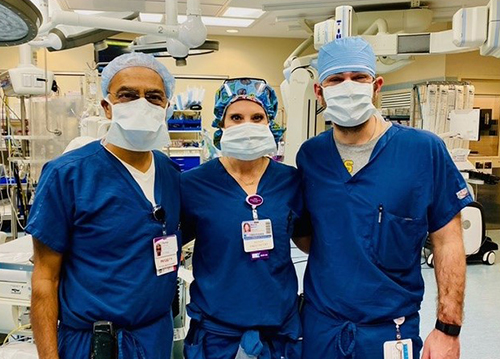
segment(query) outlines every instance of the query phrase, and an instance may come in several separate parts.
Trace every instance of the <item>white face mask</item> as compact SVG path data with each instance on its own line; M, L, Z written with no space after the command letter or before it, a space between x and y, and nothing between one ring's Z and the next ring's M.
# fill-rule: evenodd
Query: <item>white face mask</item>
M221 151L224 156L231 157L245 161L249 161L257 159L265 155L273 153L277 151L276 143L273 135L268 125L248 123L242 123L244 124L235 125L224 130L220 141Z
M124 103L110 104L112 107L112 120L110 128L106 136L106 141L118 147L133 151L142 152L162 148L170 143L169 135L166 124L166 117L167 109L150 103L144 98Z
M373 115L376 113L376 109L372 102L373 92L373 83L361 83L353 81L346 81L334 86L322 87L323 91L323 96L327 104L327 108L323 115L325 120L329 120L342 127L354 127L364 123Z

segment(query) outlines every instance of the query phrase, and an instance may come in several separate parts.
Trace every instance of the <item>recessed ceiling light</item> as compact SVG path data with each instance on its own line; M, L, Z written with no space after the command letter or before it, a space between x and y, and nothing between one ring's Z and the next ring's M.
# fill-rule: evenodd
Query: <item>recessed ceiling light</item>
M103 13L103 11L99 11L85 10L74 10L74 12L83 15L94 15L98 14Z
M251 25L254 21L253 19L239 19L235 18L215 17L202 16L201 18L203 23L207 26L211 26L234 27L247 27ZM178 15L178 22L181 23L183 22L188 18L184 15Z
M249 8L232 7L228 7L227 9L222 16L227 17L232 17L249 18L256 19L263 15L264 13L265 12L259 9Z
M231 33L237 33L240 31L236 29L227 29L226 32Z
M149 13L140 13L139 16L141 22L149 22L158 23L162 22L163 16L163 14Z

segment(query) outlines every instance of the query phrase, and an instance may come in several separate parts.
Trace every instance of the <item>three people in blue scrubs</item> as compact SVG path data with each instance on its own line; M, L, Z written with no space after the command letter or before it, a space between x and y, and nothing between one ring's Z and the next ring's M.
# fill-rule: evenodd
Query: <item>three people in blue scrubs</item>
M185 341L185 355L186 359L282 358L293 359L300 358L301 346L301 325L298 310L297 279L290 253L290 241L292 237L300 238L309 233L307 226L300 224L303 205L297 169L276 162L265 156L276 151L276 142L284 132L273 122L278 110L276 93L264 80L243 78L227 80L215 95L214 126L217 130L214 136L214 144L221 149L222 157L210 161L195 169L183 173L181 177L182 225L185 242L196 237L193 260L194 281L191 286L191 302L188 306L188 315L192 318L188 335Z
M174 79L167 69L150 55L135 53L120 56L109 63L102 73L102 90L106 98L102 103L107 117L112 120L110 129L103 141L97 141L67 153L44 165L26 231L33 235L34 249L34 270L32 280L32 326L40 359L88 359L99 350L99 340L111 339L108 351L120 358L163 359L170 358L173 335L172 317L170 309L176 288L177 267L179 258L180 176L176 165L158 150L169 142L165 121L169 100L173 95ZM93 325L104 333L93 335Z
M442 140L428 132L385 122L372 104L383 84L383 78L375 76L375 56L370 44L358 37L336 40L320 48L318 61L319 83L314 87L317 98L326 108L324 117L333 122L333 128L304 143L297 156L297 164L303 182L306 205L314 228L305 280L305 304L303 312L304 338L303 359L331 358L346 359L419 358L422 342L419 336L419 311L424 291L420 265L420 253L428 233L433 244L438 292L437 328L430 333L423 347L423 358L459 358L459 333L462 322L465 275L465 257L461 232L460 210L472 201L463 178L452 161Z

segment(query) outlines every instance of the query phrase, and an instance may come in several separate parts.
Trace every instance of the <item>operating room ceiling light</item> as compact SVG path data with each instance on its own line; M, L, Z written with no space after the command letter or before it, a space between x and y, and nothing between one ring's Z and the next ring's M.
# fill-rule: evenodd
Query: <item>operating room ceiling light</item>
M221 17L214 17L202 16L201 18L203 23L207 26L233 27L247 27L251 25L254 21L254 19L244 19ZM159 23L163 22L163 15L154 13L140 13L139 17L141 22ZM183 23L187 20L187 16L183 15L179 15L177 19L178 19L178 23Z
M235 18L225 17L226 15L225 13L222 17L217 17L201 16L202 22L207 26L234 27L248 27L253 23L255 18ZM163 14L153 13L140 13L139 17L141 22L159 23L163 23ZM178 23L183 23L187 20L187 16L183 15L179 15L177 19L178 19Z
M248 27L255 21L252 19L242 19L232 18L214 17L202 16L201 18L203 23L207 26L235 27ZM183 22L188 18L184 15L178 15L178 22L181 23Z
M30 0L0 0L0 46L13 46L22 44L30 41L35 38L38 32L38 28L42 21L42 15L36 6Z
M163 21L163 14L151 13L142 13L142 11L139 15L140 21L142 22L146 22L159 23Z
M222 16L225 17L245 18L256 19L262 16L265 12L259 9L249 8L232 7L228 7L227 9Z

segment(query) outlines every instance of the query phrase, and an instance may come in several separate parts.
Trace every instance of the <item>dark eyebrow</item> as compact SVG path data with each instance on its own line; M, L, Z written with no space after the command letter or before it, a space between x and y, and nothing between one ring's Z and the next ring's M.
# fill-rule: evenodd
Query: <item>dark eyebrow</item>
M334 74L330 76L327 79L327 80L332 79L342 79L345 77L341 74Z
M133 91L137 92L137 89L125 86L122 86L115 92L119 93L117 92L124 91Z
M156 89L153 89L149 90L144 91L149 94L160 94L164 96L165 96L165 92L162 90Z
M122 86L115 92L128 91L138 92L138 89L126 86ZM156 93L161 94L164 96L165 96L165 92L163 90L159 89L147 89L146 88L145 93Z

